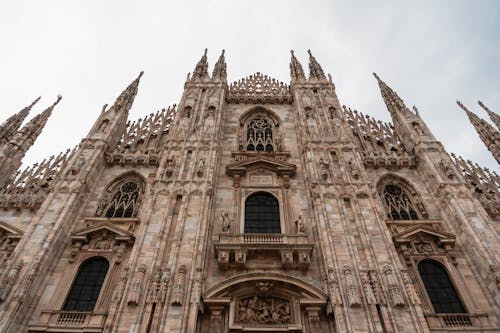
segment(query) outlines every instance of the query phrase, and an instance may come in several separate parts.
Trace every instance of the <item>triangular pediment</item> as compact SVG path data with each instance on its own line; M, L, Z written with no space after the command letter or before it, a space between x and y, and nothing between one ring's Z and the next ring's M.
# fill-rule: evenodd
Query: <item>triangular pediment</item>
M101 222L88 227L74 232L71 236L72 241L78 241L87 242L91 239L93 234L99 234L106 233L112 235L116 240L129 241L133 241L135 237L132 233L108 222Z
M420 237L427 237L432 238L438 240L436 244L441 245L445 243L449 244L453 246L455 242L456 236L450 233L443 232L436 229L430 226L422 225L416 225L400 232L394 235L394 239L396 243L407 243L419 238Z
M245 175L248 171L256 169L262 169L270 171L275 173L279 175L286 175L293 176L296 171L296 165L268 158L261 156L252 158L230 164L226 167L226 171L228 175Z
M7 237L16 239L21 238L24 232L22 230L15 227L5 222L0 222L0 236L1 234L5 234L8 236Z

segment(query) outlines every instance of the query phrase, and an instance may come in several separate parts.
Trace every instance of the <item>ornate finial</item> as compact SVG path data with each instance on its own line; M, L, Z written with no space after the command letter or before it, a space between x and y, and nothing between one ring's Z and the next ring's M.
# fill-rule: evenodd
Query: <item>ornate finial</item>
M490 118L496 126L499 130L500 128L500 115L499 115L488 108L482 101L478 101L478 103L488 114Z
M465 111L469 113L470 112L465 106L465 105L458 100L456 100L457 105Z
M394 90L389 87L376 73L373 73L374 77L377 79L381 93L381 94L388 109L390 113L397 112L404 112L409 114L411 113L406 106L403 101Z
M466 112L469 119L472 124L483 142L493 155L499 164L500 162L500 147L497 142L500 142L500 132L487 122L479 117L474 113L468 110L461 102L457 100L457 104Z
M293 50L291 50L291 58L290 69L290 73L292 80L303 79L305 79L305 75L302 67L300 63L295 56Z
M209 49L205 48L204 53L202 57L198 62L191 78L191 81L198 79L202 79L203 78L208 77L208 69L207 54L208 50Z
M41 98L40 96L34 100L31 104L24 108L16 114L10 117L0 125L0 143L4 141L9 141L19 128L28 115L32 108Z
M212 74L212 78L216 78L226 82L227 79L227 72L226 68L227 68L225 61L224 54L225 54L225 50L223 49L219 58L217 62L214 67L213 73Z
M322 79L326 79L325 73L320 65L312 54L311 50L309 49L308 48L309 59L310 79L312 78L320 80Z

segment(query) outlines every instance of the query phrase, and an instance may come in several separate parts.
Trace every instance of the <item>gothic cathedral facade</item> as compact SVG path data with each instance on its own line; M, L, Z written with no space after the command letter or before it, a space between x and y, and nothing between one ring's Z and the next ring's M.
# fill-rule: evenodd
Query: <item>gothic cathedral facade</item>
M59 100L21 127L34 103L5 121L0 130L0 332L179 332L202 333L245 332L500 332L500 193L499 175L446 152L414 107L409 109L395 91L375 75L393 124L383 123L340 104L334 83L309 51L309 76L292 52L290 65L291 81L289 85L257 72L228 86L224 51L209 75L206 52L186 80L180 103L132 122L127 119L138 88L142 72L109 107L105 105L87 136L74 149L17 172L23 156L42 130ZM496 159L500 159L498 130L462 106ZM488 110L497 127L500 123L498 115Z

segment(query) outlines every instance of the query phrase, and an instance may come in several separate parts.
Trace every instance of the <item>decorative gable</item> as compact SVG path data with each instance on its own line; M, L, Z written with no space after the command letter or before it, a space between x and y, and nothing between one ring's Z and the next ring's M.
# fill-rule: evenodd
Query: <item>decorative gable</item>
M75 257L81 250L103 252L117 252L120 257L125 247L133 244L135 237L132 233L108 222L99 222L77 231L72 234L70 238L73 245L70 262L73 262Z
M229 102L240 103L290 103L293 101L293 97L290 91L290 87L286 84L261 73L258 72L231 84L225 99Z
M256 174L260 173L264 174L270 172L282 178L284 183L285 188L289 188L289 181L290 177L294 176L296 172L296 167L295 165L267 157L258 155L256 156L230 164L226 168L226 172L228 175L233 177L234 186L238 187L242 177L249 173Z

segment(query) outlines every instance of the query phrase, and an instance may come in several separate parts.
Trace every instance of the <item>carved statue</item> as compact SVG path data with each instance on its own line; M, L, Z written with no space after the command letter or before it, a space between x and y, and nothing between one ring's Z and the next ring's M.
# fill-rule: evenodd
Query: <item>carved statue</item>
M304 234L306 231L305 224L302 218L302 215L299 215L298 219L295 222L296 233L299 234Z
M320 158L319 163L321 173L321 177L325 180L328 178L329 170L329 162L323 158Z
M274 297L262 297L255 296L245 299L241 299L238 304L238 322L244 324L284 324L291 322L290 304L287 300Z
M202 158L198 160L196 167L196 174L200 177L202 177L204 173L205 167L206 164L205 159Z
M222 226L222 232L229 232L230 227L232 222L232 220L229 216L229 214L227 211L223 210L221 210Z

